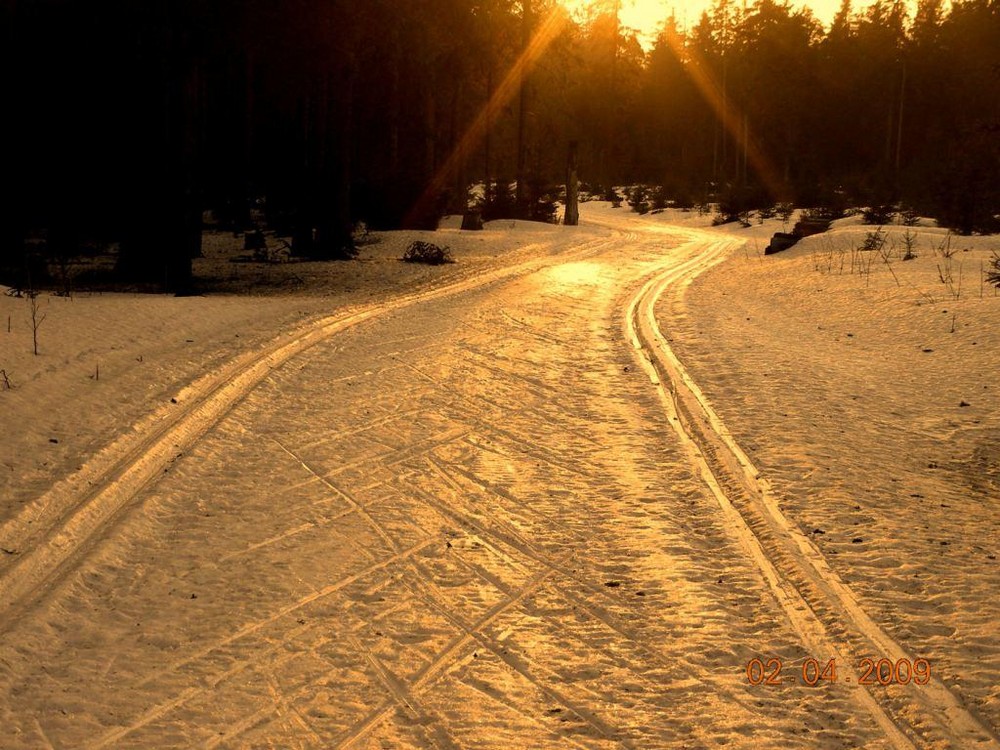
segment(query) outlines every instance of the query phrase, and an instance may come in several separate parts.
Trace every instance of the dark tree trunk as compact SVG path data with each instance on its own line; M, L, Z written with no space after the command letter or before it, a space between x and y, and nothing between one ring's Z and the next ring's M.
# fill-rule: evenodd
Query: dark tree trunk
M423 84L423 121L424 157L422 177L425 184L430 184L435 174L437 164L436 141L437 115L437 106L433 80L426 80Z
M15 283L24 266L24 228L23 185L24 175L22 170L19 125L20 119L10 110L0 118L0 202L0 274L0 282ZM17 5L15 0L0 0L0 101L7 107L14 107L15 103L21 100L19 93L19 80L16 74L17 50L16 32L17 24Z
M255 68L252 53L248 51L243 59L242 142L234 200L236 204L233 208L234 229L245 230L252 228L251 209L256 196L251 186L255 146L254 139L255 97Z
M579 225L578 184L577 163L578 141L570 141L567 162L566 189L566 206L564 220L564 225L575 226Z
M317 73L312 83L313 91L302 101L300 112L302 162L292 247L298 255L327 260L348 258L353 255L352 227L350 207L351 157L351 137L353 113L353 81L355 73L353 62L348 58L342 69Z
M459 154L454 168L453 185L450 208L452 213L463 214L468 210L468 201L467 154L464 146ZM462 136L458 131L459 111L461 106L463 90L460 81L456 81L453 86L449 130L449 149L456 149L459 145Z
M528 96L528 73L525 69L521 74L519 97L517 132L516 177L515 200L516 212L519 217L526 217L528 213L527 207L526 174L526 120ZM523 0L522 35L522 54L526 53L530 41L531 29L531 0Z
M493 195L491 175L491 152L492 118L493 78L493 68L492 61L488 62L486 100L485 106L486 110L486 119L484 141L484 210L489 214L493 201Z
M328 138L322 172L323 185L320 191L322 200L317 221L317 240L321 256L332 259L352 257L354 249L351 213L351 145L353 141L354 93L354 83L356 71L353 59L348 58L340 72L342 87L337 93L331 87L327 92L327 112L326 123Z
M184 293L190 290L192 279L192 259L201 253L201 200L196 172L200 137L201 91L200 69L189 39L185 39L182 32L183 22L164 8L159 19L149 18L142 39L141 61L134 75L138 96L136 134L146 135L138 143L138 157L132 165L127 231L122 243L118 272L127 280L158 285L168 291Z
M308 257L313 254L314 232L312 210L310 204L314 190L313 185L313 132L315 97L306 92L297 102L298 167L291 176L294 184L292 202L292 250L297 255Z
M398 27L394 25L392 29L392 61L389 67L389 83L387 95L388 127L388 176L393 177L399 174L399 148L401 97L401 57L399 31Z
M446 175L437 173L437 108L433 80L428 79L422 83L420 91L420 136L423 148L422 158L410 178L412 183L404 185L404 189L409 195L409 207L402 222L402 228L436 231L442 210L446 206L442 201L449 187Z

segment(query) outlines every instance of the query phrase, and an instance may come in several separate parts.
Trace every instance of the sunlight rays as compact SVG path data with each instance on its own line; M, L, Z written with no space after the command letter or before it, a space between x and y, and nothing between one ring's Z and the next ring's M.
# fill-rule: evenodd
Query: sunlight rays
M411 211L407 219L408 224L421 214L424 209L433 204L446 188L461 163L470 157L483 140L490 126L493 114L511 103L518 94L523 78L528 75L558 35L567 21L565 11L556 6L544 16L525 48L500 82L490 98L480 110L447 158L434 175L418 202Z
M542 18L528 43L441 165L437 169L424 191L407 216L406 225L413 225L439 198L447 190L463 162L470 159L482 143L496 114L511 104L517 96L523 79L530 73L568 22L568 14L581 11L591 0L567 0L561 5L554 5ZM766 189L773 195L782 195L783 180L773 161L758 145L747 117L726 93L724 87L699 53L684 44L683 37L669 33L662 36L678 59L688 59L686 70L728 135L745 158L748 168L756 173ZM625 0L621 6L624 20L628 21L627 10L641 14L645 33L652 33L676 6L664 0Z
M664 38L677 58L681 60L688 58L689 63L685 68L689 76L739 149L744 152L749 166L753 168L768 191L776 196L781 194L782 181L771 160L756 144L752 137L748 119L725 93L724 88L713 74L710 67L697 50L684 46L681 37L675 34L663 34Z

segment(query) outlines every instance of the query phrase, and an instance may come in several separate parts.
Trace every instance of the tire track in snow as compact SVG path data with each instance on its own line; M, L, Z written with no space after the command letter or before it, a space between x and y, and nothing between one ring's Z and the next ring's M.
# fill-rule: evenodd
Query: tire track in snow
M769 485L723 423L697 384L693 381L659 329L655 315L655 303L669 287L681 290L699 275L723 260L738 240L713 240L704 253L662 272L647 282L629 302L624 325L640 362L661 395L671 426L688 448L690 460L717 499L745 550L760 570L790 622L814 655L833 654L841 664L856 663L851 651L835 638L821 620L820 613L829 612L840 627L866 644L870 653L896 660L913 657L863 610L853 592L831 568L822 554L781 511ZM955 747L1000 748L996 733L936 678L926 686L907 685L903 690L921 710L920 720L929 717ZM913 748L918 735L916 722L896 718L861 684L849 683L855 698L869 712L896 748ZM766 526L766 534L742 511L727 490L734 482Z

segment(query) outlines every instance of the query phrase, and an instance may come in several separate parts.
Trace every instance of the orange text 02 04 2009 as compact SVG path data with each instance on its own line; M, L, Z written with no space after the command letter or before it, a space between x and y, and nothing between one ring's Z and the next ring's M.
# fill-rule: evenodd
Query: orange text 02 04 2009
M931 667L929 661L921 658L913 660L902 658L895 661L887 658L867 657L860 659L853 670L841 669L835 658L821 660L814 658L803 659L800 664L786 666L778 657L765 658L753 658L747 663L745 672L748 681L752 686L766 685L801 684L809 686L816 686L825 682L855 682L866 685L877 685L906 684L927 685L931 677Z

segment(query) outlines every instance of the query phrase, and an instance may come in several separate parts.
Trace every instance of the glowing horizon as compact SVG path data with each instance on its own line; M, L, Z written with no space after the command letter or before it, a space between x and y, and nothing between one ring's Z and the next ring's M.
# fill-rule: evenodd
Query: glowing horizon
M681 28L689 29L697 24L703 12L711 9L714 0L621 0L620 19L623 26L636 30L644 44L648 46L656 36L664 21L673 14ZM816 19L828 27L841 6L841 0L818 0L798 1L792 0L791 5L794 9L809 7ZM595 0L559 0L578 19L584 15L586 8L592 4ZM867 0L859 0L852 3L854 12L862 11L873 3ZM745 7L750 8L755 3L751 0L744 0Z

